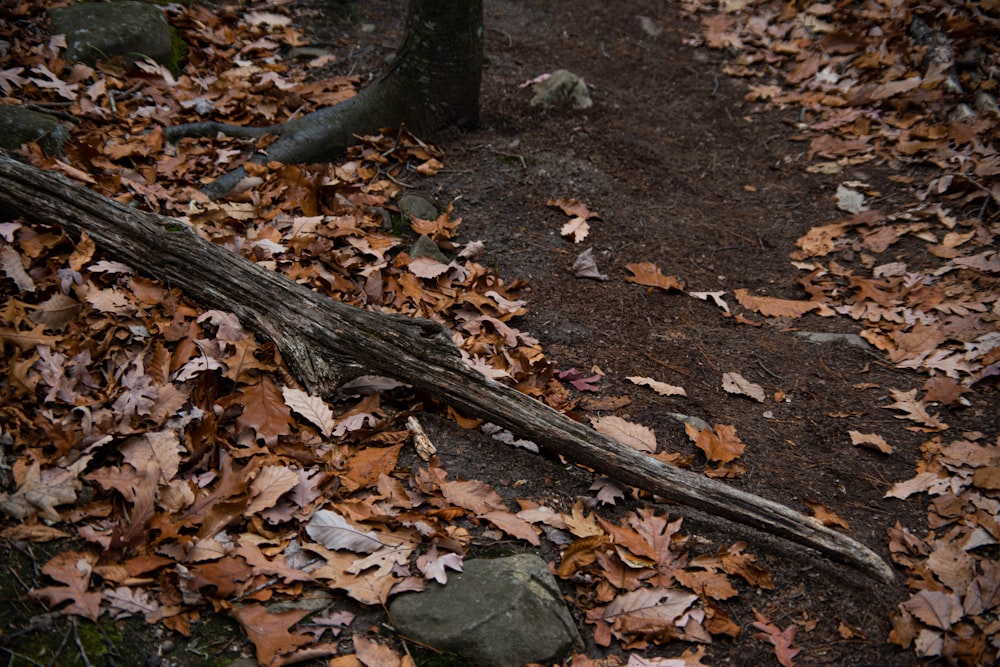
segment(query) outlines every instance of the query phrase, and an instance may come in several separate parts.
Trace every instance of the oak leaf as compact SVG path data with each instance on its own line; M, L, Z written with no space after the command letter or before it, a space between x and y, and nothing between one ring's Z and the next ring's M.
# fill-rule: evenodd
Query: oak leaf
M754 610L755 616L757 620L753 623L753 627L761 631L754 636L773 645L775 654L780 664L784 667L794 667L794 658L801 652L801 648L792 646L797 629L797 625L791 624L783 631L765 616Z
M627 282L658 288L666 291L675 290L683 290L684 284L673 276L667 276L661 273L660 269L655 264L648 262L628 264L625 266L633 275L625 278Z
M571 515L561 515L571 533L576 536L582 538L605 535L604 531L598 524L594 514L586 515L584 511L582 499L578 498L574 503L571 509Z
M64 613L78 615L96 622L101 611L102 593L88 591L93 566L96 555L70 551L57 554L43 566L42 571L50 577L65 585L62 586L50 586L33 590L30 595L36 598L44 598L48 600L49 605L55 606L67 601L71 603L60 610Z
M783 317L798 318L806 313L819 308L820 304L816 302L784 299L772 297L751 295L747 289L742 288L733 291L737 301L746 309L768 317Z
M655 434L653 430L640 424L633 423L616 416L590 417L591 424L597 431L621 443L643 452L652 453L656 451L657 446Z
M421 555L417 560L416 564L421 573L428 579L432 579L443 585L447 583L447 568L460 573L464 570L463 560L460 554L452 552L440 553L437 548L437 543L434 543L426 554Z
M232 612L255 646L257 661L264 667L277 664L280 657L284 654L290 653L311 642L311 638L290 631L290 627L304 618L309 612L303 608L272 614L261 604L254 603L241 607L235 607Z
M725 464L730 462L744 454L745 446L738 437L734 425L716 424L714 428L699 429L689 423L685 423L685 432L698 448L702 450L709 461Z
M289 434L292 420L290 411L276 385L268 377L262 377L258 383L239 390L243 410L237 421L238 427L253 429L257 436L267 444L272 446L277 443L278 437Z
M920 430L933 431L947 430L949 426L940 420L938 415L933 415L928 412L927 405L917 397L917 388L906 391L890 389L890 393L896 401L887 407L888 409L897 410L905 414L895 416L899 419L906 419L915 422L920 425Z
M318 510L307 524L306 529L308 535L328 549L337 550L346 550L358 553L370 553L378 550L386 546L373 531L365 532L349 523L344 517L330 510Z

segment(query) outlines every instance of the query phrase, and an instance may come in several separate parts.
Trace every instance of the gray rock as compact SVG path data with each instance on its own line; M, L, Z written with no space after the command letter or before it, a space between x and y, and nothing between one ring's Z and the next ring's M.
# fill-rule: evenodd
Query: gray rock
M141 2L120 1L105 3L82 3L49 10L52 34L65 34L67 42L67 58L92 65L98 60L120 55L130 64L143 56L147 56L176 72L177 66L172 31L162 12L156 5Z
M536 94L530 101L531 106L536 107L550 108L559 105L567 100L572 100L575 109L586 109L592 107L593 103L586 84L582 78L566 70L556 70L547 78L533 85L533 90Z
M398 204L401 213L406 217L415 217L426 220L434 220L439 216L436 207L429 201L421 197L414 195L405 195L399 199Z
M0 149L13 150L28 142L36 141L49 156L62 155L64 143L68 140L68 132L54 117L44 113L32 111L21 106L0 105Z
M428 235L420 235L411 248L410 252L411 258L427 257L442 263L447 264L449 261L446 256L442 253L437 244Z
M390 604L390 613L399 633L445 652L462 657L482 667L520 667L526 663L559 661L574 648L582 649L582 642L554 578L543 560L534 555L523 554L497 559L478 559L465 561L463 573L450 574L445 587L433 582L425 592L402 594Z

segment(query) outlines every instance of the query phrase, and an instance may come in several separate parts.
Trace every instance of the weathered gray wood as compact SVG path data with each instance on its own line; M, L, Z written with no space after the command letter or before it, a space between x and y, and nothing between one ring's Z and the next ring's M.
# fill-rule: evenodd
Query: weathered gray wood
M344 378L365 372L389 376L432 393L465 413L484 418L573 461L656 495L803 544L886 583L894 581L893 571L877 554L858 542L787 507L649 457L568 418L540 402L485 377L465 364L442 324L399 315L387 316L358 309L327 298L201 238L191 227L177 220L136 210L79 186L58 174L45 172L0 155L0 210L40 223L57 224L78 233L85 230L103 250L141 271L180 288L203 306L234 312L244 324L274 341L298 379L316 395L330 395Z

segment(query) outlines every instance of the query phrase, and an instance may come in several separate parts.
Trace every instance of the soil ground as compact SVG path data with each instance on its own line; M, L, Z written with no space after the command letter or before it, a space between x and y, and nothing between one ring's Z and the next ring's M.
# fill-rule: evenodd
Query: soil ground
M721 74L722 55L682 44L698 27L661 0L491 1L485 2L486 52L480 130L442 136L446 169L411 190L442 202L456 201L463 240L483 239L487 252L481 259L506 279L526 279L529 313L514 324L539 338L558 368L601 369L600 396L632 396L633 402L618 415L654 428L662 448L692 454L696 451L672 413L694 415L712 423L734 424L747 448L742 460L748 473L727 483L804 511L803 499L820 501L850 523L851 535L888 559L886 529L898 522L921 536L926 532L925 500L883 500L890 484L912 477L923 439L884 409L889 390L918 388L926 377L892 367L877 354L854 348L806 343L778 326L751 327L721 316L718 307L679 293L653 292L625 281L627 263L653 262L697 292L747 288L752 294L803 299L789 255L797 239L813 226L839 219L832 196L842 178L807 173L803 144L793 140L796 111L771 111L744 101L745 83ZM884 587L805 550L683 507L656 507L685 518L684 527L704 553L742 539L775 580L774 591L758 591L746 586L724 608L744 630L736 641L718 640L708 648L708 665L776 665L772 647L753 637L754 608L782 627L800 621L798 665L914 665L919 659L887 641L890 614L907 595L905 585ZM444 467L455 477L486 480L496 488L568 508L577 496L590 496L591 474L502 445L435 416L426 418ZM320 3L300 3L296 17L318 41L348 45L356 71L374 70L400 41L404 1L373 0L348 23ZM592 88L593 108L532 109L523 82L560 67L581 75ZM575 245L558 234L566 216L544 204L554 196L580 199L601 216L583 243ZM941 410L956 432L987 429L1000 411L995 390L972 396L972 406L959 413ZM721 390L721 374L733 371L789 399L764 405ZM687 398L651 398L625 379L639 374L686 387ZM847 430L882 433L896 445L895 455L878 457L849 443ZM887 198L908 196L880 165L868 165L850 177L867 180ZM175 651L166 658L173 664L211 664L233 647L205 642L207 652ZM578 253L590 246L607 282L575 278L570 269ZM802 330L854 332L854 322L806 315L794 324ZM633 497L600 511L611 518L648 503ZM646 656L678 656L686 646L674 643L648 649ZM163 645L146 627L145 656L156 656ZM640 15L664 29L656 38L643 30ZM596 658L607 652L589 639L587 654ZM847 639L837 629L843 623L855 632Z

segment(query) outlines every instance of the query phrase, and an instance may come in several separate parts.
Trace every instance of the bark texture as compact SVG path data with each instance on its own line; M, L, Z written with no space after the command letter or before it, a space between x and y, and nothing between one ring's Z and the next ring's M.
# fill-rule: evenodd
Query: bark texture
M893 571L877 554L858 542L787 507L649 457L564 416L540 402L482 375L464 363L446 328L435 322L398 315L388 316L358 309L327 298L201 238L192 228L174 219L139 211L77 186L60 175L43 171L0 155L0 210L44 224L57 223L74 232L86 231L103 250L145 273L179 287L205 307L233 311L244 324L274 341L297 378L316 395L330 395L346 377L369 372L395 378L434 394L465 413L491 421L570 460L667 499L792 540L887 583L894 580Z
M298 163L322 161L353 143L354 136L374 133L383 128L404 125L420 136L451 125L472 129L478 123L483 51L482 0L410 0L403 39L397 54L380 77L356 96L340 104L322 109L286 123L262 128L247 128L212 122L177 126L167 129L166 135L172 142L184 136L226 134L243 137L277 134L279 138L262 153L255 154L250 160L262 164L268 161ZM208 186L205 191L214 198L226 195L247 173L238 167Z

